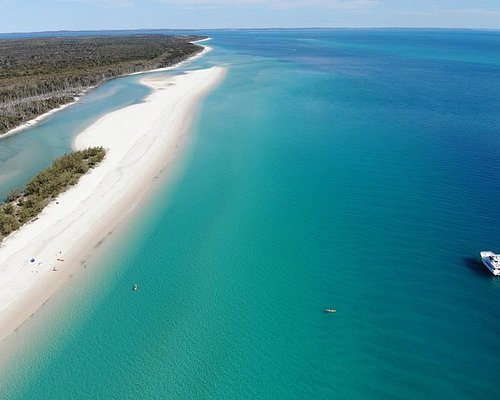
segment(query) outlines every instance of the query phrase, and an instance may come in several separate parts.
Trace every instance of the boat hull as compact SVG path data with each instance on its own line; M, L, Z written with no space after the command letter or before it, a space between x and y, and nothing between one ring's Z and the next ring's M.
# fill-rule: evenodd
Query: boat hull
M494 261L495 257L500 257L500 255L494 253L490 251L483 251L479 254L481 255L481 259L484 265L489 269L492 274L496 276L500 276L500 262L498 261Z

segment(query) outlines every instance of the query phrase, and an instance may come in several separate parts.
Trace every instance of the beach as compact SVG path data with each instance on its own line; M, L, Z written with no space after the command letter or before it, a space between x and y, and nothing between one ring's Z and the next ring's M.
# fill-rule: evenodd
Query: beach
M174 160L178 152L178 145L184 135L188 133L199 102L223 78L225 69L218 67L193 71L178 76L154 75L144 78L140 81L154 90L143 102L107 114L75 138L73 147L78 150L94 146L103 146L107 151L106 157L99 166L81 178L78 184L62 194L45 209L36 220L26 225L5 239L0 245L0 280L2 284L0 295L0 340L4 339L33 314L72 274L76 269L85 267L85 261L94 248L134 209L147 193L157 175Z
M483 155L496 153L499 148L500 34L493 32L395 29L235 30L210 30L215 50L186 71L205 65L230 66L226 79L203 101L191 134L183 137L174 163L162 162L166 172L153 182L136 182L135 174L122 183L124 188L149 188L147 197L122 194L137 206L117 203L112 212L128 211L128 216L105 215L113 222L123 218L116 227L101 220L94 234L83 235L70 258L67 247L52 246L49 254L59 271L26 272L27 279L45 273L63 281L34 285L33 300L26 296L14 306L23 311L40 301L43 287L55 292L27 323L0 344L0 398L8 400L41 399L266 399L397 399L464 400L474 398L498 399L498 380L482 371L499 369L500 283L480 261L480 250L499 251L500 225L500 159ZM2 142L3 174L15 174L20 164L9 161L19 153L25 166L58 142L50 134L68 128L68 143L93 122L114 111L143 101L148 93L135 76L110 81L37 128ZM135 106L122 116L122 132L140 127ZM27 266L31 256L41 260L37 238L21 255ZM140 141L129 164L147 153L147 140ZM84 216L78 228L94 229ZM96 125L105 132L109 116ZM122 163L120 172L128 175L129 166ZM92 201L108 202L103 193ZM324 308L335 308L337 313L324 313ZM65 207L67 202L61 195L59 206ZM33 150L21 154L22 145Z
M59 111L63 110L79 101L86 93L95 88L95 86L90 86L73 98L73 101L62 105L21 124L0 135L0 139L4 139L8 137L22 132L38 124ZM166 67L158 68L146 71L140 71L129 74L129 76L155 72L163 72L173 70L202 56L212 50L212 48L208 46L203 46L203 49L197 54L187 59L173 65ZM211 37L197 41L193 41L192 43L199 43L211 40Z

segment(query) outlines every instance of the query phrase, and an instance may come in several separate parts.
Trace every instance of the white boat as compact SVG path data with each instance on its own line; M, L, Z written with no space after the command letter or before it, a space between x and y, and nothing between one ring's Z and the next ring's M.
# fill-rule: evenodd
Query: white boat
M496 276L500 276L500 254L496 254L490 251L481 251L480 253L482 261L487 268Z

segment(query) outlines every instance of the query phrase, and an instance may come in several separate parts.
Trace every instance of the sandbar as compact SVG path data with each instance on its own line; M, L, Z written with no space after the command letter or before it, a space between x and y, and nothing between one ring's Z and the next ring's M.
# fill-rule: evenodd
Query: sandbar
M76 150L94 146L104 146L107 151L105 158L99 165L81 178L79 183L61 195L44 209L39 217L5 239L0 246L0 342L8 337L42 305L68 278L76 268L82 268L82 264L92 249L112 231L139 203L151 187L154 177L176 158L178 151L178 144L189 131L196 109L203 97L223 79L226 70L221 67L212 67L174 76L160 75L149 75L140 80L154 90L142 103L132 105L105 115L76 137L73 144Z
M79 93L78 95L74 96L73 100L56 108L50 110L13 128L6 132L0 135L0 140L22 132L38 124L54 114L76 103L89 91L95 88L95 86L90 86ZM133 75L146 74L152 72L161 72L173 70L202 56L213 49L208 46L203 46L203 50L197 54L173 65L165 67L144 71L138 71L127 75ZM197 43L211 40L211 38L208 38L195 41L191 43Z

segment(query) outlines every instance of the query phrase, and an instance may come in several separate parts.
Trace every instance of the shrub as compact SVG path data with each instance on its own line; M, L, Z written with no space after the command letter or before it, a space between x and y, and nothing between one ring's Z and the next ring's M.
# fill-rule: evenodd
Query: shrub
M38 215L50 201L69 187L77 183L80 177L91 168L101 162L105 155L105 151L103 147L95 147L67 154L55 160L50 167L38 173L27 185L24 191L12 191L7 197L7 201L0 209L0 235L4 237Z

